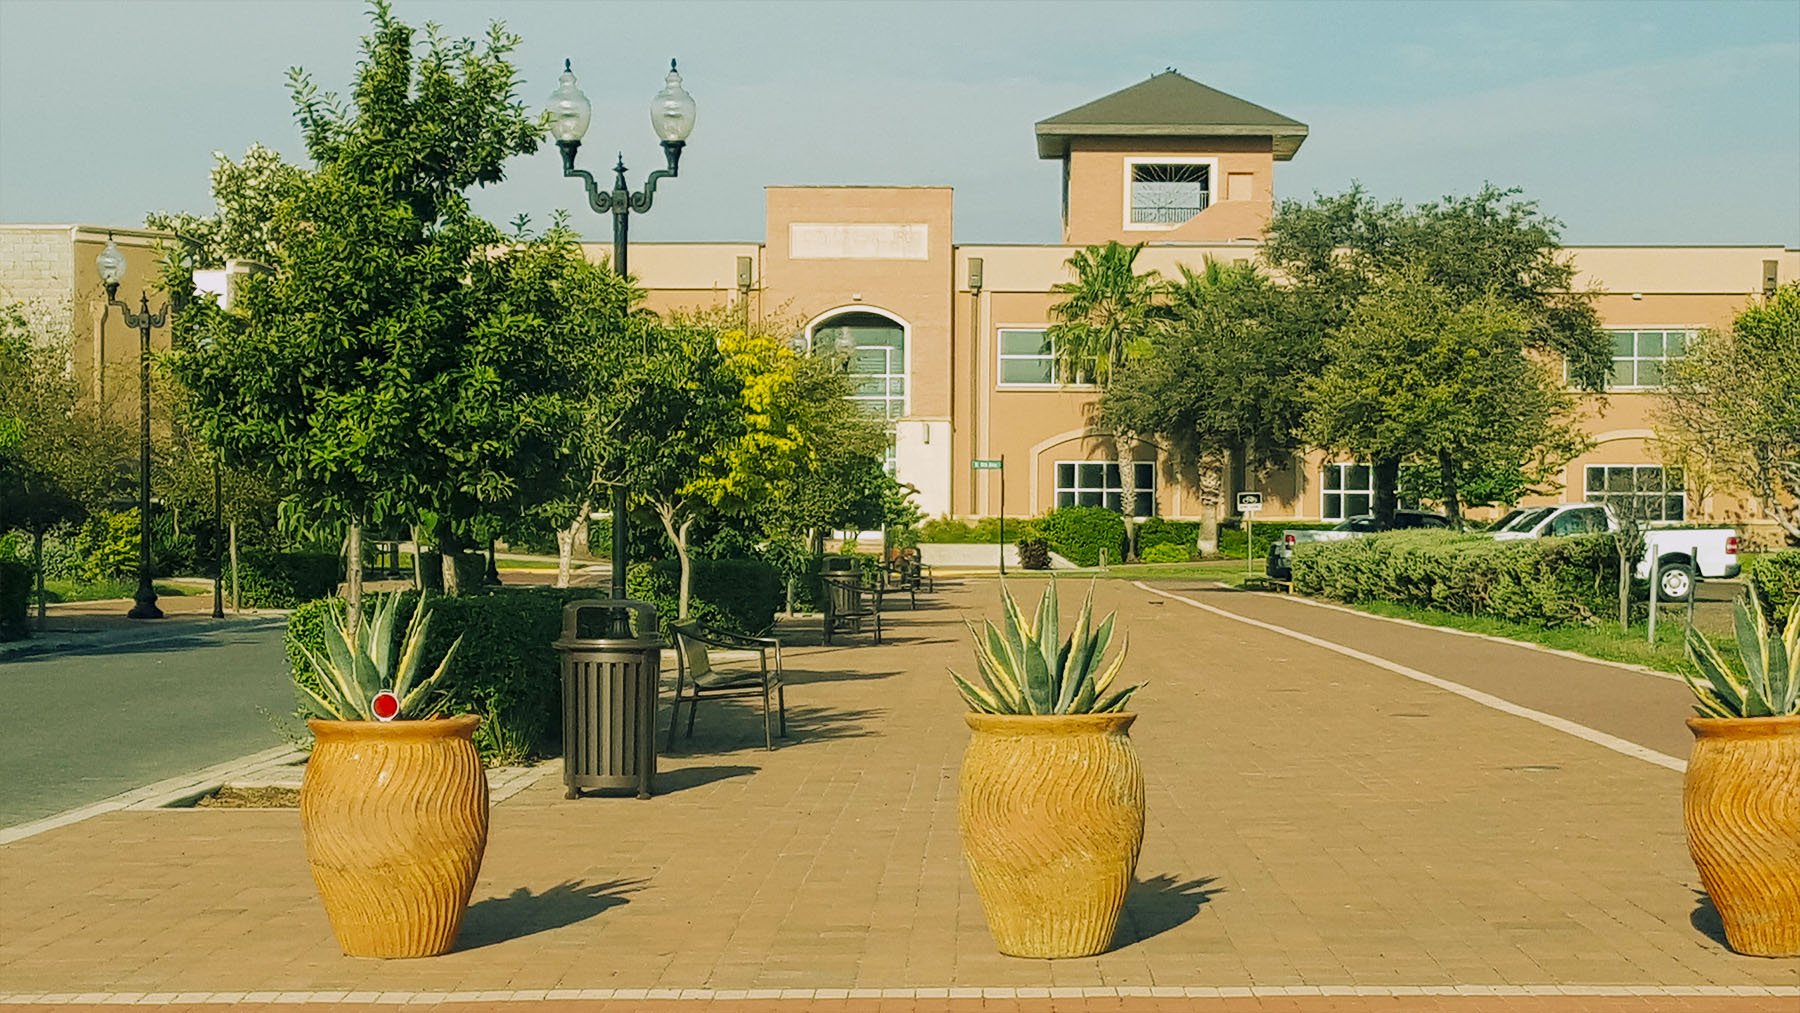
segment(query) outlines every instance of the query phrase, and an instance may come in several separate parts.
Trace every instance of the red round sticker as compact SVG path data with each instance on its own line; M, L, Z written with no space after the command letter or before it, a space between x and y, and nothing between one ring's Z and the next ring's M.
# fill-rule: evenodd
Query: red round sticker
M393 720L398 714L400 709L400 700L392 691L385 690L378 693L372 700L372 709L375 716L378 720L385 721Z

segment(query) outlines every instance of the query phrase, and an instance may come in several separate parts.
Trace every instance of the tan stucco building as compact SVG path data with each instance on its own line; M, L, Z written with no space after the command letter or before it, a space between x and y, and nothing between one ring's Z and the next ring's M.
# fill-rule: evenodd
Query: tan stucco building
M928 516L981 517L997 513L1003 479L1007 514L1039 514L1067 503L1119 503L1120 484L1111 444L1088 425L1096 388L1055 382L1046 338L1055 284L1072 279L1064 263L1078 248L1111 240L1146 244L1137 265L1174 277L1180 265L1255 259L1274 204L1276 163L1294 158L1306 136L1306 125L1170 72L1037 124L1038 153L1063 164L1063 245L960 245L953 242L953 196L949 187L767 187L765 237L761 243L632 244L632 268L653 309L735 304L754 315L780 312L803 321L807 341L847 348L865 400L893 423L895 474L918 489L917 502ZM1607 397L1585 399L1593 448L1564 468L1565 492L1545 502L1603 496L1628 481L1641 490L1664 487L1654 514L1665 521L1728 521L1772 540L1753 502L1736 490L1683 488L1679 472L1665 473L1650 419L1662 362L1699 329L1726 326L1736 312L1780 283L1800 277L1800 251L1777 246L1706 247L1571 247L1580 286L1598 289L1598 311L1615 340L1615 379ZM1265 495L1264 519L1339 519L1369 510L1370 476L1364 465L1312 453L1246 484ZM1138 467L1139 514L1197 519L1200 509L1191 479L1147 446ZM1004 473L973 470L973 460L1004 458ZM589 256L603 260L610 247L592 243Z

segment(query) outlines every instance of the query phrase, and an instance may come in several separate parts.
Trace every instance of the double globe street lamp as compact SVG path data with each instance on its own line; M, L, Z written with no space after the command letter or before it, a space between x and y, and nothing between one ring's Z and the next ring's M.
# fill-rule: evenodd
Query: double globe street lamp
M551 130L562 155L564 176L583 179L590 208L598 214L612 213L614 240L612 268L621 279L627 276L627 248L630 214L650 211L659 180L678 176L679 158L696 121L695 101L685 90L673 58L663 88L651 102L651 120L666 156L667 168L651 172L640 191L633 193L627 184L621 152L614 168L615 178L611 191L603 191L593 174L575 167L576 155L591 120L592 104L578 86L567 59L556 90L549 98L548 109L552 117ZM628 551L626 533L626 492L623 483L613 486L612 507L612 597L626 599L625 581Z
M140 334L140 547L137 588L134 605L127 616L136 619L163 618L163 613L157 605L151 575L150 470L151 452L150 419L150 337L152 329L163 326L167 321L168 303L154 314L150 310L146 291L140 294L140 309L134 312L127 303L116 298L117 289L125 276L126 262L109 232L107 244L96 260L97 269L106 291L109 307L117 307L124 317L126 326L138 329Z

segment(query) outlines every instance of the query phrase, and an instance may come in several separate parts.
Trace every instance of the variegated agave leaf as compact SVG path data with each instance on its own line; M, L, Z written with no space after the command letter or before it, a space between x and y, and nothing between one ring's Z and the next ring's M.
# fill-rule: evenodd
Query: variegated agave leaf
M1110 614L1095 628L1092 622L1093 583L1069 637L1061 640L1059 606L1054 579L1029 620L1003 582L1002 587L1003 618L1000 626L986 620L980 628L970 624L982 686L952 671L952 680L970 707L979 712L1011 714L1080 714L1122 710L1136 687L1113 690L1112 685L1124 665L1124 647L1102 671L1100 667L1112 638L1116 618Z
M1734 634L1743 673L1728 661L1702 633L1690 626L1685 635L1686 652L1694 670L1683 675L1696 697L1696 712L1704 717L1743 718L1800 714L1800 610L1800 600L1795 603L1782 636L1773 636L1753 585L1734 605Z

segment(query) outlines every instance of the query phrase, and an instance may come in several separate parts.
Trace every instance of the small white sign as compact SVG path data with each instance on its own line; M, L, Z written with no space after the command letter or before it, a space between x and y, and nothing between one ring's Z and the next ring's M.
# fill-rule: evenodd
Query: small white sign
M1260 492L1239 492L1236 501L1239 512L1246 513L1252 513L1259 512L1263 505L1263 498Z

